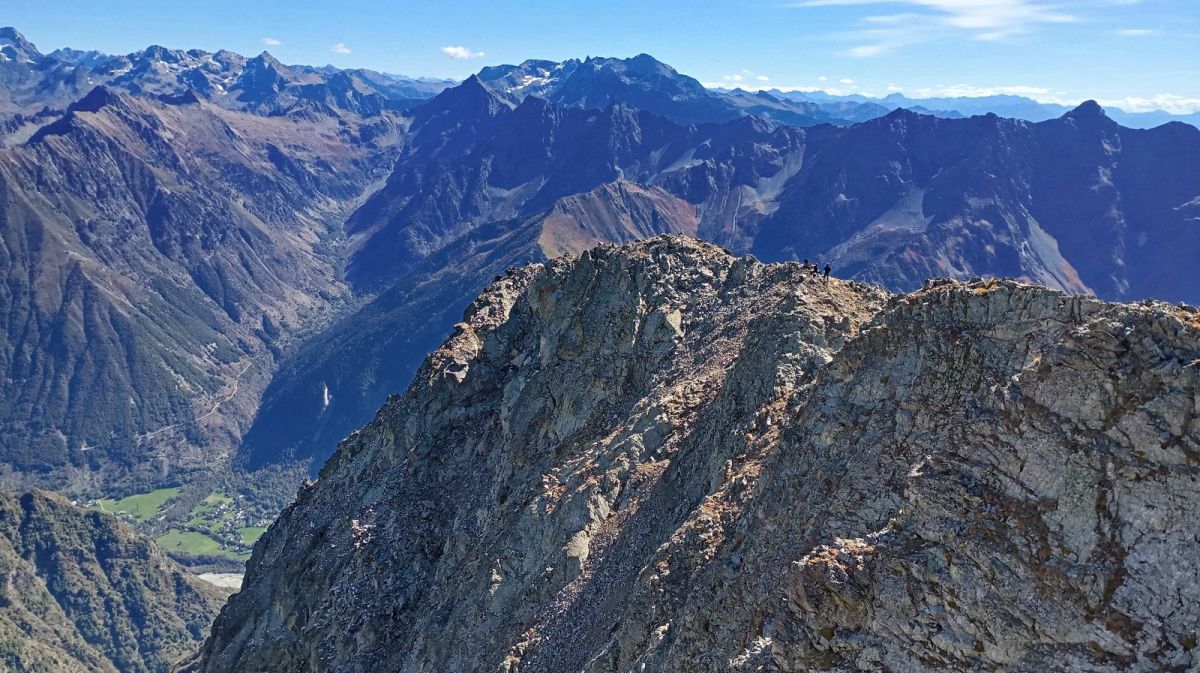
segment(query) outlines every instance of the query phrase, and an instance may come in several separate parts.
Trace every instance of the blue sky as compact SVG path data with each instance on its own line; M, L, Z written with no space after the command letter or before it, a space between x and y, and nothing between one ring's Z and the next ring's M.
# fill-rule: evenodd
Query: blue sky
M643 0L501 2L481 0L431 2L206 0L202 2L118 2L99 0L55 0L52 12L38 0L7 0L0 23L14 25L45 52L62 45L123 54L155 43L174 48L230 49L251 55L266 49L285 62L362 67L415 76L464 77L485 65L518 62L527 58L562 59L589 55L630 56L645 51L708 84L764 88L820 89L881 96L895 90L913 96L1015 93L1046 101L1072 103L1089 98L1130 110L1161 108L1180 113L1200 110L1200 0L789 0L767 1Z

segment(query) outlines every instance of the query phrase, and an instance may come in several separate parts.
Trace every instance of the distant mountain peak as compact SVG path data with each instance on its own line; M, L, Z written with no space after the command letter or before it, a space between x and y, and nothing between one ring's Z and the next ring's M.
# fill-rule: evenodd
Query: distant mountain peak
M264 51L259 55L246 61L244 68L231 89L240 90L239 100L257 102L261 103L273 100L286 88L291 69L284 65L267 52Z
M252 58L251 60L278 67L287 67L268 51L264 50L257 56Z
M469 100L478 102L485 101L490 105L494 101L499 102L501 98L477 75L473 74L457 86L448 88L433 99L435 101L440 98L446 101L454 100L459 101Z
M32 45L18 30L10 26L8 27L0 27L0 40L5 40L14 43L27 45L32 47Z
M503 111L511 109L511 104L486 85L477 75L472 75L460 84L446 89L426 103L414 110L415 115L414 128L420 127L430 120L438 117L451 118L461 122L469 119L494 118Z
M160 45L151 45L140 53L144 58L171 63L177 63L182 61L185 53L177 50L173 50Z
M1095 100L1088 100L1081 103L1069 112L1064 115L1064 117L1077 119L1086 118L1106 117L1104 108L1098 104Z
M40 61L43 57L42 53L18 31L12 27L2 27L0 31L0 62L7 61L15 61L19 63L26 63Z
M272 70L280 72L285 72L290 71L290 68L281 62L267 51L263 51L258 55L247 60L245 66L246 71L252 69L265 71L266 70Z
M72 112L95 112L119 99L119 95L107 86L99 85L90 90L84 97L76 101L69 106L68 110Z
M478 76L483 83L502 97L515 104L529 95L545 98L560 106L602 110L615 103L623 103L684 124L728 121L740 115L738 109L720 94L706 90L696 79L681 74L648 54L640 54L629 59L589 56L581 61L571 59L558 63L528 59L519 65L501 65L482 69Z
M903 107L897 107L885 115L885 118L890 120L901 119L913 119L931 115L924 115L911 109Z
M668 64L662 62L650 55L645 53L641 53L633 57L623 61L629 66L634 66L640 69L649 70L651 69L671 74L677 74L676 70Z

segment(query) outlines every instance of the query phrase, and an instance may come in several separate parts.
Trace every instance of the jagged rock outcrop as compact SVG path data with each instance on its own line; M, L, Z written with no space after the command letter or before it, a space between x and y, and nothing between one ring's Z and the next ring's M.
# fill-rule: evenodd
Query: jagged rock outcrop
M164 672L199 644L227 593L195 577L169 559L163 552L110 515L78 509L57 495L40 492L0 495L0 670L16 673L143 673Z
M255 547L243 590L224 608L191 671L535 671L1184 670L1196 665L1200 425L1200 313L1164 304L1114 305L1011 281L935 282L907 296L806 274L796 264L764 265L682 237L665 237L525 267L496 280L469 308L454 334L428 358L407 393L390 399L372 423L351 436Z

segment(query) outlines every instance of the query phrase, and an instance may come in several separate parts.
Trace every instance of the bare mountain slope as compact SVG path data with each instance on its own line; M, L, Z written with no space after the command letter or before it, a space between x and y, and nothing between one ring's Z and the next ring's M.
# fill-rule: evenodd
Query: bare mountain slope
M369 186L397 139L395 124L383 119L347 127L332 119L267 118L230 111L196 100L170 104L98 87L19 147L0 149L0 313L5 325L0 334L0 439L4 461L22 470L45 472L76 468L110 471L108 487L122 470L167 471L169 467L210 464L229 452L254 410L264 373L270 370L272 342L293 332L346 293L337 278L335 250L330 246L348 206Z
M255 547L244 590L223 609L194 669L206 671L513 671L977 669L1118 671L1192 667L1197 604L1196 456L1200 454L1200 315L1164 304L1114 305L1009 281L937 282L909 295L894 296L867 285L810 277L793 264L767 266L688 239L670 236L527 267L498 279L471 305L454 335L427 359L408 392L385 403L374 422L350 437Z
M197 579L110 515L76 509L59 496L35 492L16 495L0 493L0 669L17 673L163 673L200 642L219 606L224 602L226 592Z

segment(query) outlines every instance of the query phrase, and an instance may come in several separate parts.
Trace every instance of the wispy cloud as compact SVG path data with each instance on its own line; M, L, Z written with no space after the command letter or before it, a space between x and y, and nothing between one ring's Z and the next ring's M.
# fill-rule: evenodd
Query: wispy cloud
M1164 93L1149 97L1126 97L1118 99L1102 99L1098 101L1101 105L1119 108L1127 112L1145 112L1159 110L1178 115L1189 114L1200 112L1200 98L1182 96L1168 93Z
M792 5L804 8L839 6L900 6L910 11L870 16L862 20L858 29L844 36L859 43L845 51L848 55L861 58L875 57L903 47L961 34L977 40L1000 41L1034 30L1042 24L1057 24L1075 22L1077 17L1060 9L1058 5L1035 0L803 0Z
M982 86L958 84L945 86L911 88L905 93L913 98L935 98L976 97L1000 95L1011 95L1022 96L1039 102L1071 106L1081 103L1085 99L1062 90L1047 87L1028 85ZM1146 112L1159 110L1178 115L1200 112L1200 98L1184 96L1168 93L1163 93L1146 97L1100 98L1097 102L1106 107L1120 108L1126 112Z
M270 46L279 46L284 45L282 41L276 38L272 37L263 37L260 41L263 45Z
M330 51L337 54L348 54L352 53L350 48L349 48L343 43L339 42L331 47Z
M770 82L770 77L764 74L757 73L750 69L744 68L735 73L722 76L723 83L711 83L705 86L726 87L737 87L750 89L763 88L759 86L742 86L742 82L751 83L755 82L764 83Z
M447 56L456 60L465 60L479 58L487 55L482 51L474 51L464 46L445 46L440 49Z
M1066 92L1044 87L1024 85L980 86L965 84L956 84L914 88L909 90L909 96L916 98L970 98L1001 95L1011 95L1022 96L1045 102L1057 102L1065 99Z
M701 81L702 86L712 89L741 89L747 91L822 92L836 96L846 96L858 94L873 98L873 94L857 85L853 79L841 78L837 84L829 81L829 77L822 75L816 78L816 83L803 85L791 84L777 84L768 76L756 73L748 69L743 69L737 72L721 76L720 81Z
M1123 28L1114 31L1116 34L1124 37L1139 37L1156 35L1157 31L1145 28Z
M862 45L851 48L847 51L848 55L860 58L868 58L877 56L900 46L904 46L900 43L877 43L875 44Z

